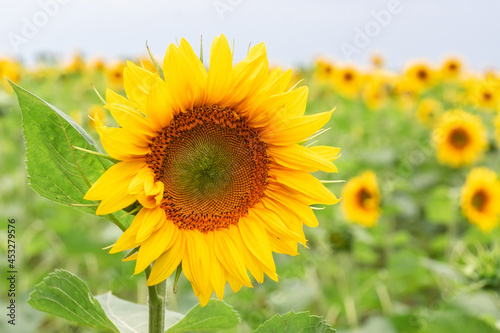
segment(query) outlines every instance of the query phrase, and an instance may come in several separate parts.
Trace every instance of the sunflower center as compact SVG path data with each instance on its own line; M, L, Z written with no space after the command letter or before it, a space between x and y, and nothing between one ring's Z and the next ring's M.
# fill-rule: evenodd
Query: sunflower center
M367 206L367 200L371 199L372 197L372 196L369 191L366 190L368 189L362 188L358 191L357 196L358 205L363 208L370 208L368 207Z
M258 132L251 128L233 110L214 106L202 107L187 111L176 115L168 126L152 141L150 153L147 158L147 163L154 172L156 180L164 182L164 193L161 207L165 210L166 216L182 229L198 229L201 233L228 227L232 224L237 224L239 218L247 213L249 208L256 204L262 197L267 184L269 163L265 143L259 140Z
M489 92L484 92L483 95L484 100L487 100L488 101L492 99L492 94Z
M469 136L467 132L462 128L457 128L453 130L452 130L450 134L450 141L451 145L458 149L462 149L468 145L469 141Z
M481 189L474 194L471 200L471 203L474 208L481 212L485 209L486 204L488 200L488 197L486 193L483 189Z
M424 81L428 78L428 74L426 70L422 69L420 69L419 71L418 69L417 75L420 80Z
M348 82L353 80L354 77L352 73L350 72L346 72L344 75L344 80Z

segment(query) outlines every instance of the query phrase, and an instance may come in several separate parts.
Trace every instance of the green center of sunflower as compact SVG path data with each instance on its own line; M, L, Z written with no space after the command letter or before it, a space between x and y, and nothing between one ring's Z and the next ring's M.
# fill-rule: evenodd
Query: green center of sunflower
M249 208L256 204L263 196L267 183L269 164L265 143L259 140L258 132L252 128L231 109L216 106L202 107L187 111L176 115L168 126L152 141L150 153L147 158L147 163L154 172L156 180L164 182L164 193L161 207L165 210L166 216L182 229L197 229L204 232L225 228L232 224L237 224L239 218L247 213Z
M450 142L452 146L458 149L462 149L468 145L469 141L469 136L466 130L462 128L456 128L451 131L449 138L450 138Z
M483 189L481 189L474 194L471 200L471 203L474 208L481 212L485 209L486 204L488 200L488 197L486 193Z

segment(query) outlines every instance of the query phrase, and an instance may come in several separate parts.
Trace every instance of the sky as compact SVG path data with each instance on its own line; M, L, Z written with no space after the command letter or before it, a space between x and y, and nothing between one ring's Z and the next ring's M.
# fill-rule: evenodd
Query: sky
M0 55L16 56L31 63L39 53L53 53L67 59L77 50L90 57L101 56L107 59L128 58L146 54L146 41L155 55L162 57L169 43L186 38L195 50L199 49L201 35L207 55L214 36L224 33L229 41L235 41L235 59L243 59L249 44L265 42L271 63L287 66L308 65L318 56L326 56L344 62L366 63L373 53L383 54L389 68L399 69L409 61L424 59L438 64L447 55L461 55L468 67L477 70L500 67L500 0L468 0L315 0L311 1L287 0L204 0L185 1L79 0L0 0Z

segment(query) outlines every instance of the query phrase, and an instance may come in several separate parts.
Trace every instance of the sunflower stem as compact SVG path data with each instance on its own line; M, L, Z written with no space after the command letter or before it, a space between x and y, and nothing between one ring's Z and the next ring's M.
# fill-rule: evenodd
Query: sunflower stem
M158 284L153 286L148 286L148 301L149 323L149 333L163 333L165 330L165 323L166 301L166 279ZM146 278L149 278L151 271L151 267L147 267L145 271Z

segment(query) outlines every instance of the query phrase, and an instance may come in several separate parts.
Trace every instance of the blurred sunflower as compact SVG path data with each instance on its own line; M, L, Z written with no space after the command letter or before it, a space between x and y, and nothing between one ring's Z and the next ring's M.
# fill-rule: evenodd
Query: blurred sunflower
M106 64L104 60L105 59L100 58L96 58L92 63L92 69L97 72L104 72L106 68Z
M334 79L334 87L339 94L344 97L352 99L357 98L361 90L362 84L362 75L355 67L351 66L348 66L339 68L334 72L333 81Z
M373 54L370 59L372 64L375 68L382 68L384 65L384 58L379 54Z
M375 173L371 171L367 171L362 174L349 180L343 187L341 198L341 206L347 220L360 224L367 227L371 227L376 224L380 214L380 204L381 198Z
M440 71L441 77L445 80L453 80L458 79L461 74L463 69L463 65L461 60L459 58L455 57L448 57L444 62L442 66Z
M66 72L71 73L77 74L81 74L84 72L85 68L85 62L82 55L79 53L75 53L72 58L70 62L67 66L66 68Z
M475 224L484 232L490 231L498 225L498 221L500 214L500 182L495 172L484 167L480 167L471 170L461 191L461 205L463 214L471 223Z
M106 73L107 85L111 87L116 90L121 89L122 89L124 80L123 76L125 65L122 61L120 61L106 68Z
M114 158L120 161L103 174L85 195L87 200L102 200L97 210L98 216L120 210L138 201L142 206L131 225L113 246L111 253L138 248L138 252L126 260L136 260L135 274L139 273L154 262L147 284L154 285L166 279L182 262L182 268L202 306L206 304L214 291L222 299L226 281L236 293L243 285L252 287L247 270L261 283L265 274L274 280L278 279L272 252L297 255L297 243L306 243L302 224L313 227L318 224L310 204L335 204L339 200L320 181L309 173L317 171L337 172L333 161L339 156L339 149L327 146L305 147L298 144L317 132L330 118L332 111L304 117L308 91L306 86L287 91L292 71L284 72L279 68L269 72L265 45L261 43L253 47L243 61L233 66L232 53L225 36L221 35L213 40L208 72L188 43L183 38L178 46L172 44L168 47L163 64L164 80L157 74L128 62L124 72L124 82L127 99L109 90L106 95L108 109L121 127L117 128L105 127L97 115L96 126L105 150Z
M404 77L398 77L395 81L394 89L396 100L398 107L397 109L403 111L407 112L414 109L416 105L418 97L418 93L415 89L414 85L411 81Z
M369 109L373 110L377 110L383 107L387 103L388 99L388 91L386 83L381 79L375 76L370 78L363 86L362 91L362 95L366 105Z
M319 82L326 82L331 83L333 79L334 70L334 66L332 61L322 58L318 58L316 61L314 74L316 78Z
M468 84L468 89L469 99L474 106L480 109L488 111L500 110L500 82L493 79L484 80L472 79Z
M10 93L14 91L12 89L5 77L15 83L18 83L21 77L21 73L22 69L21 65L16 61L12 59L6 58L0 58L0 87L3 86L6 91Z
M418 121L427 126L432 126L438 117L441 113L443 108L441 104L438 100L431 98L425 98L419 102L416 113L416 117Z
M438 162L455 167L472 164L480 158L488 143L487 138L487 133L479 117L461 110L453 110L445 113L439 121L432 134L436 146Z
M405 78L408 80L408 84L412 86L413 90L420 92L424 90L429 88L435 81L435 72L427 63L423 62L419 62L409 66L406 70L405 74Z

